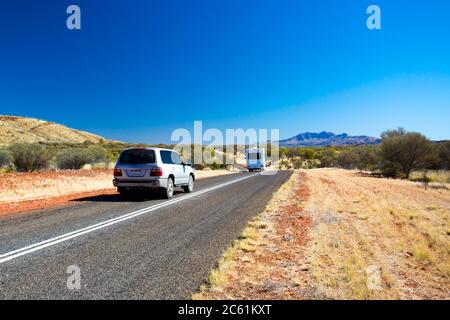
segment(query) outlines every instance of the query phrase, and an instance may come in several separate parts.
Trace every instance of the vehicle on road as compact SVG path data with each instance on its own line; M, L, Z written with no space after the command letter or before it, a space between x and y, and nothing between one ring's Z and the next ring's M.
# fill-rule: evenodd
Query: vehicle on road
M265 154L265 149L263 148L252 148L246 150L247 169L251 172L257 170L263 171L264 170L266 165Z
M174 187L179 187L183 188L185 192L192 192L194 188L195 176L195 171L190 163L185 163L177 152L169 149L153 148L133 148L123 150L119 157L114 170L114 176L113 183L120 194L125 196L137 190L157 190L162 191L163 196L169 199L173 197Z

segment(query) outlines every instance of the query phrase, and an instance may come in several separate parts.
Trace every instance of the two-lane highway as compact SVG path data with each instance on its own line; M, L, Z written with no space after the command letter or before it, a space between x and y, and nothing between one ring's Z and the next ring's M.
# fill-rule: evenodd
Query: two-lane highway
M117 195L104 196L82 199L72 206L0 218L0 299L187 299L195 292L219 259L221 254L239 235L249 218L262 211L272 195L292 173L282 170L274 175L266 175L243 173L205 179L197 182L195 192L191 194L178 193L172 200L153 199L124 201ZM67 283L69 266L78 266L81 273L81 290L68 289Z

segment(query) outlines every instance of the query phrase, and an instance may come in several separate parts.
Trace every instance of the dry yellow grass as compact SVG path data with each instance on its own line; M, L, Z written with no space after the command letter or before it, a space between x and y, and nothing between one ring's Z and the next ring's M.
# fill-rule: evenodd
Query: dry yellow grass
M0 203L18 202L62 196L77 193L105 189L112 188L112 170L81 170L77 171L69 171L22 173L8 173L0 174L2 180L0 184Z
M426 176L430 179L430 182L435 183L444 183L449 184L450 182L450 171L444 170L432 170L426 172ZM410 180L414 181L415 180L419 181L423 179L424 172L416 171L411 174Z
M12 116L0 116L0 145L8 145L15 142L32 143L40 142L65 143L79 143L88 142L97 143L103 140L107 140L99 136L90 133L69 128L59 124L31 118Z
M242 244L238 242L226 254L226 263L220 265L215 275L221 278L211 287L203 286L201 292L193 297L199 299L220 299L229 298L252 299L270 298L283 299L450 299L450 191L445 188L424 188L422 184L403 180L381 179L359 176L357 172L333 169L301 170L304 176L299 179L297 174L276 194L267 208L256 220L251 222L244 233L260 240L249 250L242 250ZM312 219L309 229L294 233L290 225L286 228L285 218L296 218L286 208L294 203L299 194L292 191L300 182L309 193L306 201L300 201L303 215ZM296 237L301 237L308 232L308 242L295 245ZM293 238L287 242L279 241L279 237L286 237L286 232ZM265 225L262 230L255 225Z
M450 227L450 191L443 189L424 189L422 185L400 180L380 179L358 176L355 171L321 169L308 171L308 184L312 190L310 199L305 208L313 217L315 222L310 235L315 240L304 255L311 263L312 276L320 292L331 298L369 299L373 298L390 299L419 299L450 298L450 245L448 231ZM371 273L366 270L371 267L380 270L380 287L370 290L366 284Z

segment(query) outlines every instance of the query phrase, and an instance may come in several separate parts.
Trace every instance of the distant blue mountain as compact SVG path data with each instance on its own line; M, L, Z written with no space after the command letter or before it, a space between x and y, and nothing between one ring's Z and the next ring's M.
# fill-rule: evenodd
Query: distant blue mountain
M283 147L311 147L334 146L361 145L368 145L379 144L381 141L381 139L373 137L365 136L350 136L345 133L339 134L337 135L331 132L322 131L324 132L316 133L306 132L295 136L289 139L279 141L279 145Z

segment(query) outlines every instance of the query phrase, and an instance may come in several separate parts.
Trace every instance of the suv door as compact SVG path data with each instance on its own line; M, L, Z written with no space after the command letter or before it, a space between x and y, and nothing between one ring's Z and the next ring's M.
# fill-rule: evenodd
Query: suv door
M162 162L164 167L163 172L167 171L167 175L172 174L174 175L175 179L175 184L177 185L185 183L187 183L187 179L185 182L183 175L183 166L178 163L181 161L177 153L167 150L161 150L160 153Z
M188 183L189 171L188 173L186 169L187 169L185 165L183 165L183 162L181 158L177 152L172 152L172 158L175 166L177 167L176 170L178 173L178 180L177 184L186 184Z

